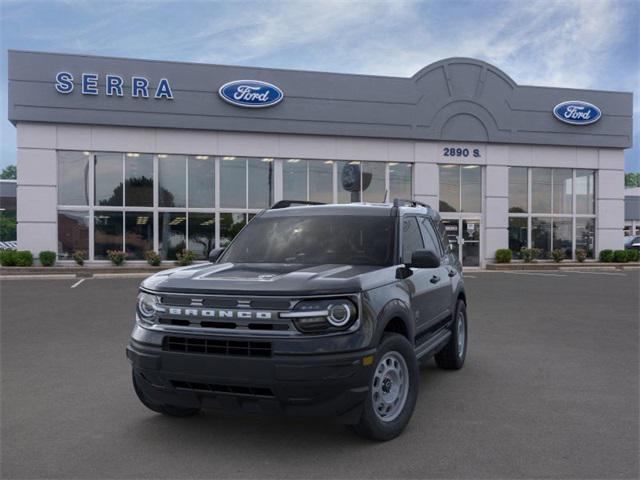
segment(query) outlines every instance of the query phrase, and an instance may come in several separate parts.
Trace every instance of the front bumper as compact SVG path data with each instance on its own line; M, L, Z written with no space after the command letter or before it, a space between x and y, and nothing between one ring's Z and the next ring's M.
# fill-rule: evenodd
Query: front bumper
M270 357L250 357L189 353L163 350L161 346L143 343L132 338L127 348L127 356L132 365L137 383L145 396L155 403L191 408L215 409L229 411L275 414L336 417L344 423L355 423L359 418L363 401L367 393L372 365L363 366L363 357L376 354L374 349L335 354L281 354L274 352Z

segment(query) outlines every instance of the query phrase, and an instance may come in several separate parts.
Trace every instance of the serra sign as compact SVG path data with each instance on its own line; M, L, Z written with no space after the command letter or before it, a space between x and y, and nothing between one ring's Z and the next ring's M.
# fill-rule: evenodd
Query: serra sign
M140 76L131 76L130 91L131 97L150 98L150 91L155 99L173 99L173 94L169 81L165 78L161 78L154 90L150 87L150 82L146 77ZM108 96L116 96L120 97L124 96L124 81L123 77L113 74L106 74L104 78L104 94ZM80 79L80 90L83 95L99 95L101 89L99 85L99 75L94 73L82 73ZM74 77L70 72L63 71L56 74L55 88L59 93L66 94L70 94L75 90Z

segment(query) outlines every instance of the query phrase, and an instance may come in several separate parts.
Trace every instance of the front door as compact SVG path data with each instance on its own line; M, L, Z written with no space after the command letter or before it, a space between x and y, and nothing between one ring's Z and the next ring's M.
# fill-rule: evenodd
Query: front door
M462 265L468 267L476 267L480 266L480 219L469 219L456 218L452 219L443 219L442 222L444 224L453 253L456 254Z

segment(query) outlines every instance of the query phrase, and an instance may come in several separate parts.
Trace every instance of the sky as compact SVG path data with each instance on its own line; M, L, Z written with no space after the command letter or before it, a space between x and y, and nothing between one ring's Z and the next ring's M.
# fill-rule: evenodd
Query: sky
M491 0L377 1L317 0L279 1L172 1L20 0L0 0L0 35L2 54L0 66L0 168L16 162L15 129L7 119L7 49L16 49L237 65L409 77L426 65L444 58L458 56L482 59L500 68L519 84L596 89L634 92L634 147L625 152L625 170L640 171L640 0Z

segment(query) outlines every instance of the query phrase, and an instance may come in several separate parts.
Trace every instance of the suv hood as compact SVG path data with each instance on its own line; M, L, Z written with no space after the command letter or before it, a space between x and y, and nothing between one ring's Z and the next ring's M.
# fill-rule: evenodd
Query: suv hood
M362 265L316 265L312 266L296 264L244 264L224 263L222 264L201 264L159 272L143 281L142 287L153 291L182 293L264 295L303 296L360 292L390 283L395 280L395 267L368 266Z

